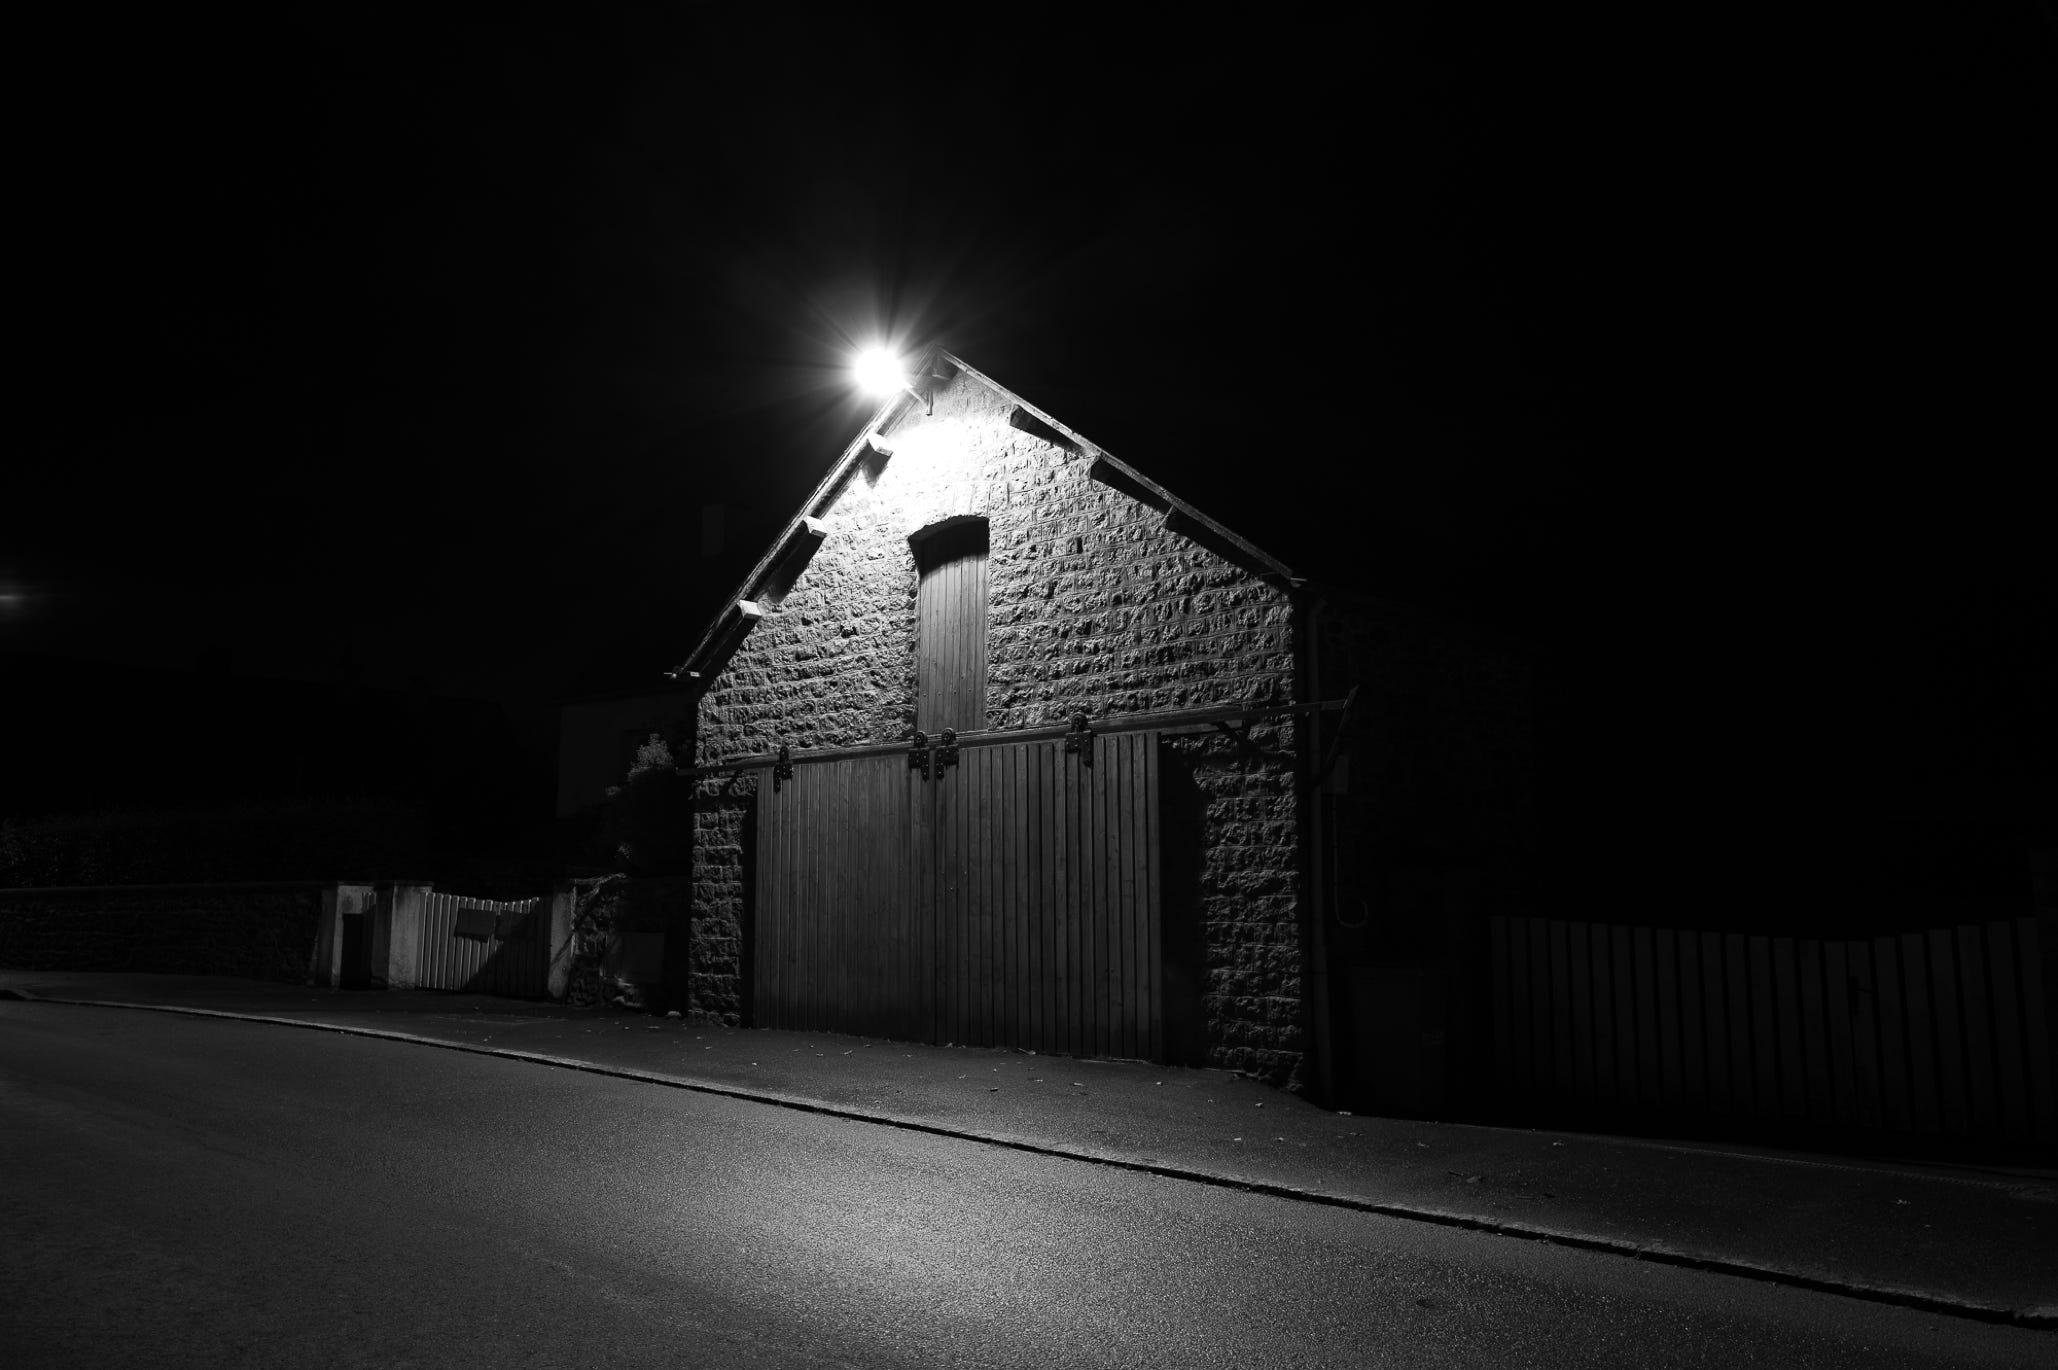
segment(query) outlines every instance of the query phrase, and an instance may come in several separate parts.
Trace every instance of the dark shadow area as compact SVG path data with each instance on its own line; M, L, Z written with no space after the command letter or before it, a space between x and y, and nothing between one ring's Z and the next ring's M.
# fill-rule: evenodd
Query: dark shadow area
M370 941L367 915L361 913L346 913L341 915L341 953L340 986L345 989L370 989L372 985L370 970Z
M1657 1141L1691 1141L1923 1164L2050 1168L2058 1154L2051 1145L2031 1138L1902 1131L1887 1127L1823 1123L1800 1117L1726 1113L1705 1108L1584 1101L1550 1101L1511 1108L1498 1125L1603 1136L1631 1137Z
M1467 1037L1454 1013L1454 953L1479 899L1478 873L1458 867L1444 852L1397 840L1378 841L1338 824L1325 845L1332 859L1325 873L1331 1026L1335 1106L1391 1117L1447 1117L1452 1096L1464 1093L1454 1078L1452 1040Z
M1191 759L1161 741L1159 814L1161 894L1160 905L1163 956L1165 1063L1197 1067L1206 1063L1208 1045L1203 998L1205 971L1201 900L1204 798L1194 778Z

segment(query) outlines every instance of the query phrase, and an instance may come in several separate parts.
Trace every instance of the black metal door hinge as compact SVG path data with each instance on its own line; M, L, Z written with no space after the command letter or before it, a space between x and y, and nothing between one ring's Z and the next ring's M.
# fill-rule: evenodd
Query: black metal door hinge
M929 761L930 751L927 735L918 729L913 735L912 747L909 757L909 769L919 770L926 781L930 775Z
M773 787L775 792L779 791L784 781L791 778L794 772L789 746L782 744L779 748L773 770Z
M1070 755L1079 755L1083 765L1090 767L1093 763L1092 735L1087 717L1083 712L1072 715L1070 732L1065 737L1065 754Z
M943 768L957 765L959 752L955 730L947 728L941 734L935 757L937 773L940 777Z

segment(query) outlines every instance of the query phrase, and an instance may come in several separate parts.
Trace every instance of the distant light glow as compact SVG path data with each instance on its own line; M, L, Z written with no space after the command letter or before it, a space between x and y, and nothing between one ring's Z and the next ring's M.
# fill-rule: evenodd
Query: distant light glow
M855 374L859 386L870 394L882 396L902 388L907 384L905 370L899 359L886 349L874 346L859 354L855 364Z

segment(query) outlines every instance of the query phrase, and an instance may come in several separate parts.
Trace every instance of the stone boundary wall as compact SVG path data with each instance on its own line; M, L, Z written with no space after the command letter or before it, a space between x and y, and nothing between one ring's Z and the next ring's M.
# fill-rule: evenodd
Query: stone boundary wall
M894 454L864 458L822 515L828 535L792 585L764 594L768 611L713 678L701 704L696 765L752 753L899 741L915 728L917 570L909 536L949 518L984 517L990 526L987 728L1012 729L1062 722L1076 711L1096 716L1291 700L1295 665L1289 596L1164 525L1164 513L1088 476L1095 452L1063 448L1008 424L1013 399L963 372L936 394L933 415L911 405L884 435ZM1198 940L1207 1063L1289 1079L1304 1048L1297 901L1301 895L1290 724L1254 730L1251 745L1278 753L1264 758L1221 741L1181 740L1200 798L1203 835L1196 853L1197 927L1179 931ZM703 780L695 832L693 1008L726 1021L744 1020L745 835L754 779Z
M190 886L57 890L29 889L0 892L0 966L18 970L113 971L219 975L295 983L307 982L323 909L323 886L306 884L251 888Z
M663 1009L665 940L681 928L689 894L688 881L679 877L634 877L618 874L560 883L552 899L549 926L557 972L551 995L581 1009L605 1003L633 1009Z

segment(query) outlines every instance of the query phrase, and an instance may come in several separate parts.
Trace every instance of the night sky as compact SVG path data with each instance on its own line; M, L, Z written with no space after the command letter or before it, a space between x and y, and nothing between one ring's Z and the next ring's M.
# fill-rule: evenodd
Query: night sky
M1279 13L1168 11L1151 23L1079 13L705 7L403 22L308 6L267 18L44 21L12 43L15 415L0 502L0 646L139 665L231 660L237 672L424 689L533 707L568 694L647 681L678 659L871 409L844 380L856 345L939 342L1297 568L1433 607L1506 635L1537 662L1547 804L1574 800L1592 852L1632 841L1719 866L1741 825L1807 846L1810 832L1966 825L2015 850L2052 824L2058 601L2049 510L2058 139L2058 23L2046 5L1902 26L1876 15L1837 30L1472 17L1451 6L1400 7L1342 28Z

